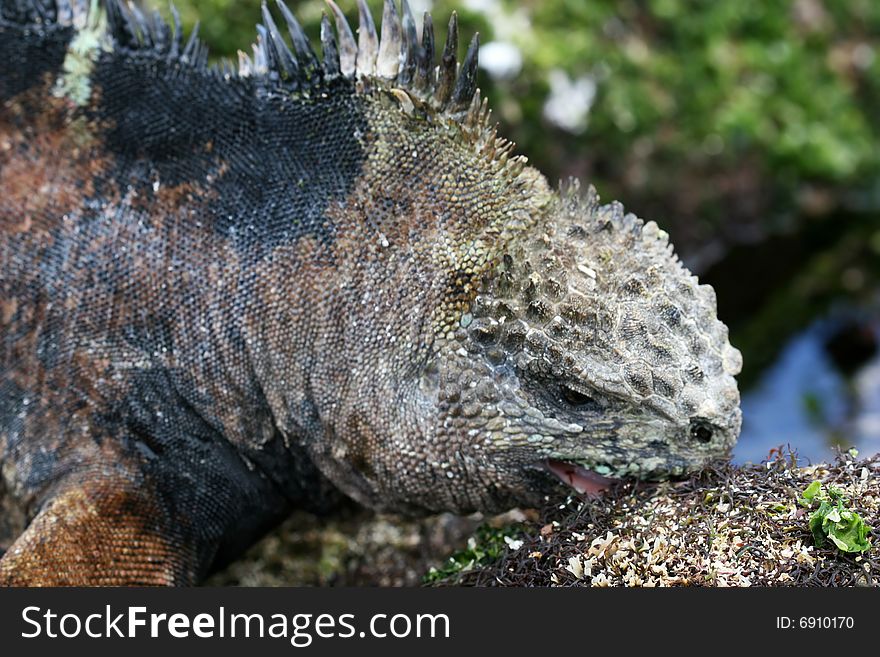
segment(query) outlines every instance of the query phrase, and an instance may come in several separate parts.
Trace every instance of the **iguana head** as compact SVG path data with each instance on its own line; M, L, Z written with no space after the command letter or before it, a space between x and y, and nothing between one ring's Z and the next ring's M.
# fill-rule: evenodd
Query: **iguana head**
M487 276L469 312L462 315L455 339L447 343L439 368L439 434L467 436L466 464L454 476L477 478L497 506L540 499L558 477L580 492L594 492L608 486L610 478L629 476L652 479L684 474L728 453L740 431L739 393L734 377L741 369L741 354L729 344L727 329L717 318L714 290L698 281L677 259L665 233L653 222L644 223L615 203L601 207L592 189L583 199L573 188L556 199L527 235L509 246L496 269Z

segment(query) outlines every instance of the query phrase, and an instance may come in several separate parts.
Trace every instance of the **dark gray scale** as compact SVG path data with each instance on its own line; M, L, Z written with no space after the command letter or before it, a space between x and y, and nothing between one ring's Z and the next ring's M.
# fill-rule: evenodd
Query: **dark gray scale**
M16 24L23 17L16 10L18 3L0 2L0 101L7 100L42 82L46 74L60 71L70 42L74 34L73 28L55 24L42 25L38 28L43 34L41 39L22 40L18 38L21 27ZM40 3L46 6L54 6L54 1Z
M105 93L93 119L108 122L107 144L116 161L116 180L119 185L133 184L148 198L153 195L153 185L205 184L207 176L213 176L212 192L198 219L241 246L242 255L255 258L282 244L313 234L321 242L332 240L333 230L324 217L324 209L332 200L345 198L359 175L364 155L358 136L367 134L368 126L351 81L341 77L326 83L326 97L315 100L288 90L267 78L240 78L220 80L200 69L192 70L183 84L177 66L135 52L122 63L116 55L105 54L98 63L93 80Z

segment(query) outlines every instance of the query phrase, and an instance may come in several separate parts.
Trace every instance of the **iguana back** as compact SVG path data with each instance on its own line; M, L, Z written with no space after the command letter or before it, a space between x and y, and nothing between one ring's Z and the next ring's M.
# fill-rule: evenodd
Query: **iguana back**
M458 67L456 23L437 65L429 17L419 40L410 10L386 1L381 41L363 4L358 45L339 9L329 2L339 36L324 17L320 60L285 6L281 7L294 49L287 46L265 6L253 57L211 66L196 35L184 43L180 28L110 0L101 7L63 0L0 0L0 463L1 544L12 545L0 561L0 583L176 584L193 582L241 550L295 506L324 507L337 489L372 507L409 511L492 509L538 501L557 486L547 470L583 489L599 481L590 471L648 476L684 472L727 450L739 431L736 354L715 316L714 298L672 258L664 239L616 206L598 207L594 194L556 193L489 129L487 112L475 87L477 41ZM599 267L570 260L584 240L609 273L610 286L584 294ZM644 319L654 312L666 322L659 329ZM670 291L686 301L660 304Z

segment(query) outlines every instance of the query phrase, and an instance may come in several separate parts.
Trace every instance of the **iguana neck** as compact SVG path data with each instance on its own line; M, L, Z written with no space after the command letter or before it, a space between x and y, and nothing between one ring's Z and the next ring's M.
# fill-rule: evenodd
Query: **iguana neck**
M275 249L273 255L256 264L254 280L263 281L253 305L261 314L249 323L249 344L260 345L251 355L276 415L289 432L307 436L319 462L346 491L364 501L374 502L374 493L364 480L382 476L376 456L396 454L407 439L428 446L438 413L435 359L443 349L456 348L454 335L479 288L481 279L496 267L510 241L537 220L551 196L544 180L528 170L513 178L503 175L468 145L429 122L405 114L391 93L378 89L362 96L367 129L362 136L364 160L348 196L332 198L325 210L326 223L332 227L332 239L323 241L311 235Z

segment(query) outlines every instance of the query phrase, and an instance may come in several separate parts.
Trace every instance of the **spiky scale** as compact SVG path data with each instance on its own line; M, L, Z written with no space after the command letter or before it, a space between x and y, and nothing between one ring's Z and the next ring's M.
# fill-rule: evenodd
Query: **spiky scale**
M241 50L237 50L238 68L238 73L240 76L247 77L253 75L254 71L253 68L253 64L249 56Z
M402 0L401 7L401 12L402 16L401 21L403 33L403 51L401 55L401 68L398 77L398 83L404 86L409 85L415 75L417 64L420 59L420 48L414 16L407 0Z
M234 64L232 60L227 57L222 57L218 63L219 70L221 77L226 78L231 78L237 74L237 68Z
M158 11L154 10L151 14L151 30L154 36L153 38L157 51L163 54L167 53L171 43L172 37L171 31L169 26L164 20Z
M357 64L358 48L349 24L343 13L338 6L333 0L325 0L334 16L338 39L339 62L341 72L345 77L350 77L355 73Z
M260 31L262 26L257 25L258 37L256 41L252 45L254 73L267 73L270 68L269 58L264 44L265 40L264 35L265 30Z
M198 58L199 46L199 40L198 35L200 26L200 22L196 22L194 25L189 38L181 54L181 59L185 61L195 62Z
M139 46L143 48L151 48L155 46L151 26L144 14L137 5L132 3L128 6L129 16L129 21L132 28L136 33L139 42Z
M491 162L495 159L496 151L499 144L498 143L497 127L496 125L486 137L483 151L488 161Z
M463 111L468 109L476 91L479 45L479 34L475 33L469 45L468 50L457 77L451 100L452 111Z
M435 51L433 21L430 12L425 12L423 17L422 34L422 41L420 49L414 86L419 92L433 87L434 79L434 59Z
M114 1L106 3L106 12L109 30L120 44L124 46L129 46L134 45L135 35L132 33L126 17L126 10L124 6Z
M326 13L322 13L321 28L321 36L323 63L324 73L328 79L332 79L340 74L340 65L339 54L334 33L328 17Z
M177 58L182 50L183 44L183 32L180 15L175 5L171 2L170 7L170 11L172 19L173 34L171 40L169 51L169 60Z
M439 68L437 84L434 96L434 100L441 108L446 106L452 92L456 77L457 69L458 27L456 12L452 12L448 26L447 37Z
M464 120L465 125L475 128L481 125L481 112L482 102L480 90L477 88L473 95Z
M357 0L359 15L358 42L357 73L363 76L373 76L376 72L376 61L379 49L379 42L374 22L369 8L364 0Z
M318 60L304 31L292 12L282 0L275 0L285 20L294 48L297 57L302 68L307 71L318 67Z
M277 77L279 73L280 64L276 50L272 44L272 38L264 25L258 24L256 27L258 34L258 39L255 45L255 58L260 57L271 75Z
M264 0L261 6L262 17L268 37L266 45L271 53L279 72L285 79L296 75L299 71L299 65L293 53L291 52L278 29Z
M391 79L396 78L400 68L403 43L401 22L393 0L385 0L381 28L381 37L376 67L377 73L380 77Z

